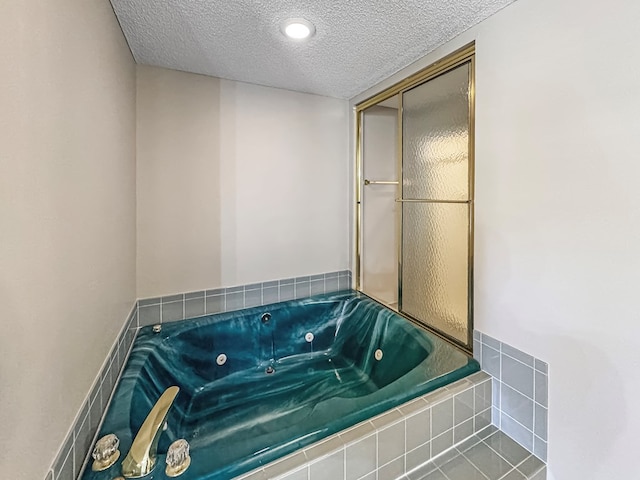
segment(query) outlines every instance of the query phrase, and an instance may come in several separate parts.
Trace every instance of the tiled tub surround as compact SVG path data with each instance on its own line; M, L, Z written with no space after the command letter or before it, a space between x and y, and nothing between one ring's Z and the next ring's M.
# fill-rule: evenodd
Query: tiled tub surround
M72 480L78 477L88 452L93 445L95 435L100 425L116 383L126 362L135 338L138 324L137 313L137 305L135 303L99 372L89 393L83 403L70 430L67 435L58 454L45 478L47 480Z
M284 279L232 287L186 293L138 300L139 326L144 326L192 318L199 316L226 312L291 300L304 298L314 295L325 293L330 293L351 288L352 276L351 272L347 270L328 273Z
M123 367L126 362L138 328L146 325L183 319L205 314L217 313L245 308L252 305L262 305L297 298L302 298L317 294L349 289L352 281L352 275L349 270L272 281L242 286L193 292L151 299L138 300L133 307L100 370L89 393L83 403L54 461L45 477L45 480L73 480L77 478L95 440L95 434L101 422ZM204 312L200 314L200 305L204 307ZM259 295L260 303L254 303ZM144 307L155 307L148 310Z
M478 372L428 394L424 395L292 454L237 478L241 480L393 480L413 471L432 458L439 455L473 435L491 427L491 377L484 372Z
M265 307L257 307L166 324L159 333L146 326L139 333L99 434L115 433L119 437L121 450L128 451L137 429L164 390L171 385L180 386L180 394L167 416L168 428L160 442L159 452L165 452L172 441L182 437L191 443L192 465L186 477L193 479L230 479L308 446L329 436L479 370L478 362L363 295L353 291L345 291L269 305L270 317L264 322ZM112 480L117 468L99 474L86 469L83 479ZM433 444L447 447L454 441L452 430L448 445L446 433ZM228 361L217 365L216 355L224 352ZM164 453L159 453L158 463L163 464ZM488 402L486 423L490 423ZM467 422L461 429L473 427ZM158 479L166 477L159 471Z
M509 345L476 330L474 334L474 357L480 362L482 369L493 377L493 407L492 418L495 425L539 458L546 462L547 458L548 427L548 364Z

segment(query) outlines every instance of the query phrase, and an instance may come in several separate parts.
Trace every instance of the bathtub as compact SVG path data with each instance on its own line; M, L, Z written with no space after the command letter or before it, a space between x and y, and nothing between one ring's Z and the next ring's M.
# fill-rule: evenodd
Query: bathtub
M165 479L163 454L174 439L185 438L191 446L191 466L180 478L186 480L231 479L417 397L480 370L477 362L442 340L361 294L349 291L165 324L157 334L148 326L140 330L98 435L118 434L123 459L145 418L163 391L174 384L181 388L168 417L168 428L160 439L158 464L150 478ZM110 480L119 474L119 463L105 472L92 472L88 466L82 478L86 480Z

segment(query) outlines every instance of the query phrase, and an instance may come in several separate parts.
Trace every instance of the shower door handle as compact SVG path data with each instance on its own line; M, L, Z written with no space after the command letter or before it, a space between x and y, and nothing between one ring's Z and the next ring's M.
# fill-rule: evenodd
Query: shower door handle
M371 180L365 179L364 181L364 185L397 185L400 183L397 181L387 181Z
M445 200L423 199L408 199L396 198L394 202L409 203L437 203L460 204L470 204L473 202L470 200Z

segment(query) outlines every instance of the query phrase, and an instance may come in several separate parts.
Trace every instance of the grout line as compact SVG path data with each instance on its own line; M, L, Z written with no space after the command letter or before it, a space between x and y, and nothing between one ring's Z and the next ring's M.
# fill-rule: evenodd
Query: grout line
M501 480L503 479L509 475L514 472L518 472L519 473L515 467L512 467L509 471L505 472L505 474L498 478L500 479L497 480Z
M514 360L527 367L535 371L536 371L535 367L531 365L525 363L519 359L515 357L501 351L501 355L503 355L510 358L510 359ZM534 365L535 363L535 357L531 356L534 360ZM527 353L523 352L520 349L520 351L525 354Z
M514 469L516 468L516 465L513 464L496 449L494 448L486 442L486 439L483 439L482 442L483 443L491 450L493 451L509 465ZM494 435L493 434L488 437L486 438L488 438ZM507 436L509 435L503 434ZM529 457L524 457L527 458ZM504 433L503 431L502 433ZM509 438L511 438L510 436ZM520 445L519 443L518 445ZM501 476L500 478L502 478ZM527 451L528 453L528 450Z
M466 459L469 463L479 471L481 475L485 477L488 480L490 480L482 469L471 460L470 458L466 456L464 452L461 452L461 456ZM482 441L475 445L478 445L479 443L483 443Z
M530 457L534 456L531 452L527 457L517 464L514 468L518 469L518 467L522 466ZM523 473L519 470L518 471L519 473Z
M501 413L508 417L519 425L521 426L534 436L535 434L535 433L527 427L525 426L510 415L507 413L503 411ZM529 451L528 448L527 451Z

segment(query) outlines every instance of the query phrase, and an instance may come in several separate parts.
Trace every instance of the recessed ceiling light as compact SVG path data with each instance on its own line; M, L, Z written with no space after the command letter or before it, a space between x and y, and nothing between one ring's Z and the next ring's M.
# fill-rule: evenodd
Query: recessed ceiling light
M315 26L310 22L301 18L293 18L285 21L281 26L282 33L288 37L295 40L301 40L311 37L315 32Z

